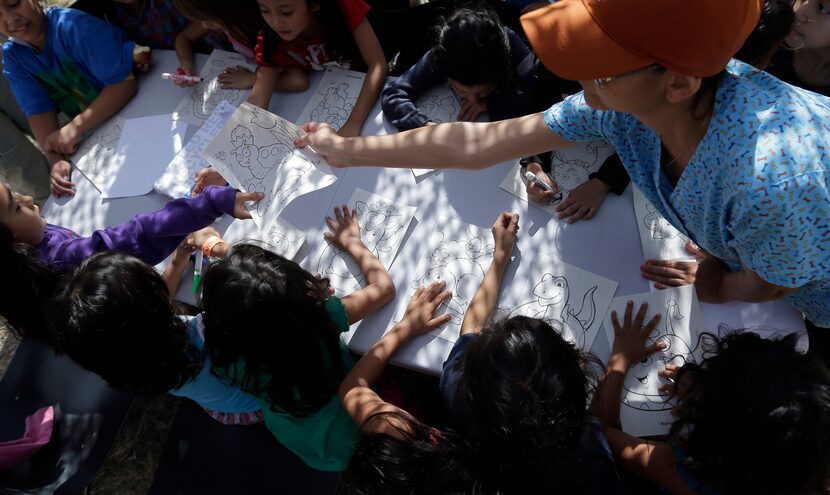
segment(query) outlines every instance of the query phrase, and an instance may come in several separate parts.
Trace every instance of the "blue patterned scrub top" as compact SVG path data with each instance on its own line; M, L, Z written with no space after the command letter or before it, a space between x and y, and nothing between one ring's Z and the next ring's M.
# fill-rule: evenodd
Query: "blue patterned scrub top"
M707 133L673 189L660 170L661 143L659 135L629 114L591 109L580 92L547 110L543 116L551 131L568 140L581 141L604 138L614 145L632 180L668 221L706 250L727 263L734 272L746 267L769 282L780 286L799 289L785 298L797 307L816 325L830 328L830 192L828 188L830 161L830 99L792 86L733 59L717 88L714 112Z

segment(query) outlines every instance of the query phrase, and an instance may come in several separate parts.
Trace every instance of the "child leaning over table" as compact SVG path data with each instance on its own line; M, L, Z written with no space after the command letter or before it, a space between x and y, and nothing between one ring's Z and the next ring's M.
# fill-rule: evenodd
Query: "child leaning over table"
M135 43L129 40L122 30L92 16L73 9L52 8L45 11L35 0L19 0L0 4L0 33L12 38L3 45L4 71L10 82L13 93L27 117L35 137L45 152L51 165L51 188L53 195L62 196L74 194L74 185L70 179L71 165L65 156L74 152L86 133L118 112L135 94L137 86L133 73ZM136 54L135 64L142 65L149 64L149 51ZM59 111L72 120L61 128L58 119Z

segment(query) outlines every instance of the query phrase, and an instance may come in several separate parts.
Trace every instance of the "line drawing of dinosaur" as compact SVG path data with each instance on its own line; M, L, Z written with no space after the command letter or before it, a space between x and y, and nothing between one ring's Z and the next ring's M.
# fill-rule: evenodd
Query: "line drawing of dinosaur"
M645 205L648 212L643 219L643 224L651 234L652 239L658 240L667 239L680 239L685 243L690 239L684 235L662 216L652 203L648 202Z
M585 149L592 155L593 159L589 161L578 158L569 158L565 154L558 150L552 151L552 155L551 176L558 186L562 194L557 199L550 202L549 205L557 205L565 200L572 190L589 181L589 177L598 160L599 150L607 147L609 145L604 141L596 140L587 143Z
M76 154L84 154L81 158L76 161L76 165L81 169L84 174L88 176L93 183L97 182L99 178L103 179L107 174L109 167L117 149L122 131L122 126L120 122L99 129L99 130L88 137L80 146Z
M321 92L322 98L314 108L310 111L310 120L320 122L326 122L336 128L342 127L345 123L350 115L357 97L352 97L350 94L351 85L347 83L341 83L334 87L328 87L325 93Z
M523 316L547 320L559 320L563 325L562 336L582 349L586 349L592 342L587 342L587 335L596 318L596 307L595 294L599 286L595 285L583 293L581 306L578 311L572 306L570 300L571 296L569 283L566 277L545 273L532 289L533 300L520 305L511 312L510 316Z

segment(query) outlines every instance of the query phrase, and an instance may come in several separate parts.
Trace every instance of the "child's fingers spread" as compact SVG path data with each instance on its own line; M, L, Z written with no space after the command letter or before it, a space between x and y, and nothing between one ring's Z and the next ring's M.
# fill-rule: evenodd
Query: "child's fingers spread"
M443 281L438 281L440 282L435 282L430 285L428 289L428 296L430 300L434 299L441 291L443 291L447 284Z
M643 303L640 307L635 318L634 323L634 328L641 328L648 308L648 303Z
M451 315L447 314L443 314L429 321L428 326L429 329L434 329L439 327L450 321Z
M611 315L611 319L615 334L619 334L622 330L616 311L612 311Z
M631 320L633 309L633 301L628 301L626 305L626 307L624 315L624 325L627 327L631 325L632 320Z
M332 216L326 215L325 220L330 229L335 230L337 229L338 225L335 221L335 220L330 217Z
M434 313L440 305L444 303L448 298L452 297L452 293L449 291L442 292L432 299L433 308L432 311Z
M667 345L665 342L660 341L650 346L645 349L645 352L647 356L661 351L665 349Z
M645 327L643 331L648 335L650 335L656 327L662 317L662 313L656 313L651 319Z

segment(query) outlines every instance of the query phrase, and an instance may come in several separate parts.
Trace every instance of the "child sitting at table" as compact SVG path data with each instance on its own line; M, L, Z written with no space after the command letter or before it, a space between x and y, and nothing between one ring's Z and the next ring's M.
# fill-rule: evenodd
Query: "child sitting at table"
M256 61L260 65L249 102L267 110L273 90L279 89L278 83L282 73L289 69L300 69L304 71L322 70L327 63L350 64L353 69L360 68L362 62L367 71L361 90L348 118L338 133L342 136L360 136L363 124L376 101L388 74L387 61L377 37L367 18L369 7L363 0L259 0L260 14L270 29L263 30L256 48Z
M196 198L172 200L160 211L139 214L124 224L96 231L88 237L82 237L63 227L47 224L31 197L12 192L7 185L0 183L0 271L7 283L0 284L0 314L12 330L21 335L34 336L43 335L45 328L42 312L42 306L53 290L61 273L72 270L87 258L98 252L112 250L134 255L151 264L159 263L172 253L188 234L208 226L226 213L239 218L251 218L244 205L247 201L257 201L262 198L261 193L240 193L231 188L210 187Z
M231 379L260 402L266 425L279 442L293 452L312 468L325 471L341 471L346 467L359 436L358 428L341 406L337 394L338 387L355 362L340 339L340 334L349 330L349 325L375 312L394 297L395 288L385 268L361 241L356 213L345 206L335 208L335 218L325 217L332 232L325 233L327 240L353 257L365 276L366 285L340 299L327 293L328 280L316 278L292 261L257 246L245 244L232 246L225 258L209 265L203 276L203 300L206 348L217 376Z
M610 407L605 415L606 431L612 451L622 466L676 494L802 494L825 493L830 481L830 371L819 359L796 351L797 335L791 335L775 340L764 339L751 332L732 334L715 340L704 352L703 362L687 364L681 368L670 366L661 374L677 385L664 387L667 393L676 393L678 401L667 443L641 439L618 430L622 384L630 365L646 358L653 350L645 348L651 329L642 330L644 309L632 320L632 306L629 302L622 324L615 313L611 313L616 337L608 369L617 378L607 381L601 393Z
M74 195L74 186L70 179L71 165L64 157L74 152L86 133L117 113L135 94L137 87L133 74L135 42L128 40L123 30L74 9L52 8L44 12L37 0L22 0L0 7L0 33L12 38L2 46L5 71L15 96L28 119L35 138L44 150L51 165L51 189L54 196ZM64 127L59 126L58 111L71 119ZM149 64L149 52L144 52L136 63Z
M249 424L263 421L259 403L235 385L212 374L210 359L204 353L204 330L201 315L187 318L178 315L168 288L156 270L138 258L123 253L110 252L96 254L83 263L48 305L47 316L50 331L57 348L86 369L101 376L112 387L131 394L146 395L168 393L194 400L214 419L225 424Z
M535 107L530 69L533 57L528 47L513 31L502 25L495 13L485 9L474 10L463 8L457 10L438 27L435 45L417 63L396 79L386 83L381 98L384 115L389 122L400 130L406 130L432 123L416 106L416 100L431 88L448 83L460 100L459 121L472 121L486 111L491 121L521 116L541 109Z

